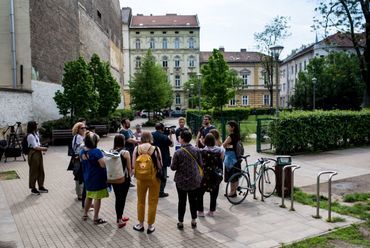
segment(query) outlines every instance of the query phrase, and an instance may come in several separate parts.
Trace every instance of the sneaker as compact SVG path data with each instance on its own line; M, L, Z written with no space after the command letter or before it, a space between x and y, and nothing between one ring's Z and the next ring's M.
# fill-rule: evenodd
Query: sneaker
M40 195L40 193L36 188L32 188L34 189L31 189L31 194L34 195Z
M177 224L177 228L180 230L183 230L184 228L184 226L182 222L178 222Z
M214 211L209 211L206 215L210 217L214 217Z
M164 198L169 196L169 194L164 192L161 192L159 195L160 198Z
M39 190L40 193L48 193L48 189L44 188L45 187L40 187Z
M193 229L197 227L197 223L194 219L193 221L192 219L191 226Z
M197 211L197 216L200 217L204 217L205 215L203 211Z
M133 228L135 231L144 232L144 226L140 224L136 224Z
M147 233L148 234L150 234L154 232L155 231L155 227L154 226L150 226L149 228L148 226Z

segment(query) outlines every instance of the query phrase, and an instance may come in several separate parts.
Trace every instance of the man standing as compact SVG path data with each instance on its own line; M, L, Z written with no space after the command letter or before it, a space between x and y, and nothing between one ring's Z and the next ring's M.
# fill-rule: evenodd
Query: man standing
M210 115L204 115L203 118L203 125L200 129L197 135L196 139L196 143L199 149L200 148L204 148L204 137L208 134L210 130L215 129L216 129L214 125L211 124L211 120L212 120Z
M176 150L180 148L181 144L180 146L179 140L180 139L178 139L181 133L182 132L186 130L187 130L189 129L185 127L185 119L184 117L180 117L178 120L179 127L175 130L176 141L176 147L175 145Z
M169 147L173 147L172 134L171 132L164 134L164 125L161 123L157 123L155 126L156 131L152 133L155 147L156 146L158 146L161 152L163 165L162 169L163 175L164 180L161 181L159 197L166 197L170 194L164 192L165 186L166 186L167 176L167 167L169 167L171 163L171 160Z
M121 124L122 124L122 128L119 133L123 135L125 138L125 149L128 150L132 159L132 154L135 147L140 141L136 139L131 129L130 128L130 120L126 118L124 119L122 119Z

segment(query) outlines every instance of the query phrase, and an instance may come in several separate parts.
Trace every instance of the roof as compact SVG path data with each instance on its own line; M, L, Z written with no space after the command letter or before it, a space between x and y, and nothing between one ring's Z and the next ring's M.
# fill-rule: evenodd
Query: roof
M240 51L242 52L225 52L221 50L222 55L223 53L224 58L227 63L257 63L261 62L261 58L266 55L258 52ZM200 63L203 63L208 62L209 57L212 55L212 52L206 51L208 52L200 52Z
M174 27L191 28L199 28L199 24L198 20L197 15L183 15L171 14L167 14L165 15L154 16L152 15L148 16L140 15L133 16L131 20L130 28L170 28Z

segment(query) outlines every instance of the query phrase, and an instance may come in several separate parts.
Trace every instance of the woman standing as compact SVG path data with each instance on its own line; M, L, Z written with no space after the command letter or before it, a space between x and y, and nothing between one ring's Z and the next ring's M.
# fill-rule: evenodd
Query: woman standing
M75 189L78 201L79 200L83 200L83 178L81 162L80 163L79 154L80 152L83 147L83 141L85 136L86 130L86 125L82 122L78 122L73 126L72 131L72 133L74 136L72 140L72 149L74 153L74 155L72 155L73 164L74 166L73 170L75 185Z
M115 202L115 208L117 220L117 224L118 228L124 227L129 219L128 217L123 217L123 215L126 199L130 185L131 165L130 153L126 150L123 149L125 145L125 139L123 135L115 135L114 141L113 150L119 153L122 164L125 177L123 183L112 183L113 188L116 199Z
M197 225L196 221L197 217L197 191L200 186L201 180L201 175L200 170L202 170L202 162L200 151L189 143L192 138L192 134L186 130L180 133L179 140L182 149L178 149L175 153L172 160L171 169L176 172L175 175L174 180L176 183L176 187L178 194L178 219L177 228L181 230L184 228L183 222L186 209L186 203L187 197L189 197L189 201L191 216L192 218L191 225L194 229Z
M86 197L84 211L83 220L87 220L88 216L88 212L91 205L93 199L94 201L94 224L97 225L106 223L106 220L99 218L99 214L101 203L101 199L106 198L109 196L107 188L107 175L103 153L97 147L99 140L99 136L93 132L87 131L85 137L84 141L85 145L84 148L80 153L80 157L82 165L83 170L84 186L86 190Z
M219 191L219 184L221 183L222 179L224 153L222 149L216 145L216 140L212 133L208 133L205 137L204 141L205 147L201 150L202 155L204 172L204 176L201 183L201 186L198 192L197 201L197 208L199 217L204 217L204 213L203 198L205 192L210 192L210 208L207 216L213 217L216 210L217 200L218 195Z
M143 131L141 138L141 144L135 147L133 154L133 158L132 167L135 171L135 175L137 184L137 214L139 223L134 226L133 229L140 232L144 231L145 206L147 191L148 193L148 226L147 233L149 234L155 231L155 227L153 225L155 221L160 188L160 181L156 174L162 167L162 159L160 151L156 146L151 145L153 142L153 138L151 133L147 131ZM154 175L150 176L150 179L146 179L144 180L139 178L138 173L139 168L135 168L136 166L140 166L146 162L140 160L145 157L140 155L150 155L152 162L151 167L152 165L151 171L155 171Z
M234 174L238 172L241 167L241 166L240 162L238 162L236 154L236 149L238 141L240 141L240 133L238 124L234 121L229 121L228 124L228 129L229 135L224 142L223 145L226 151L225 152L224 164L225 166L225 182L228 182L229 178ZM238 180L235 180L237 181L231 183L231 190L229 194L229 197L235 197L237 196L236 191L238 184ZM227 192L225 195L226 196Z
M48 190L44 186L45 175L44 171L43 162L43 157L42 153L47 151L47 147L42 147L41 145L39 136L37 130L37 124L34 120L27 123L27 140L28 146L30 150L28 154L28 163L30 168L29 175L29 187L31 190L31 194L36 195L40 195L40 193L48 193ZM38 191L36 188L36 181L38 184Z

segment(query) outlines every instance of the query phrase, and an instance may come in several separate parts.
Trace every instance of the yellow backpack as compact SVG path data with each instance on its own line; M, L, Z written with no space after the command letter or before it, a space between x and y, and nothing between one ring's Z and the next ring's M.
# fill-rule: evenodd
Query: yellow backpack
M138 157L136 158L135 165L135 175L136 179L145 181L152 180L156 177L156 171L155 171L153 159L149 152L152 147L151 147L146 151L142 151L141 146L137 146L137 153Z

